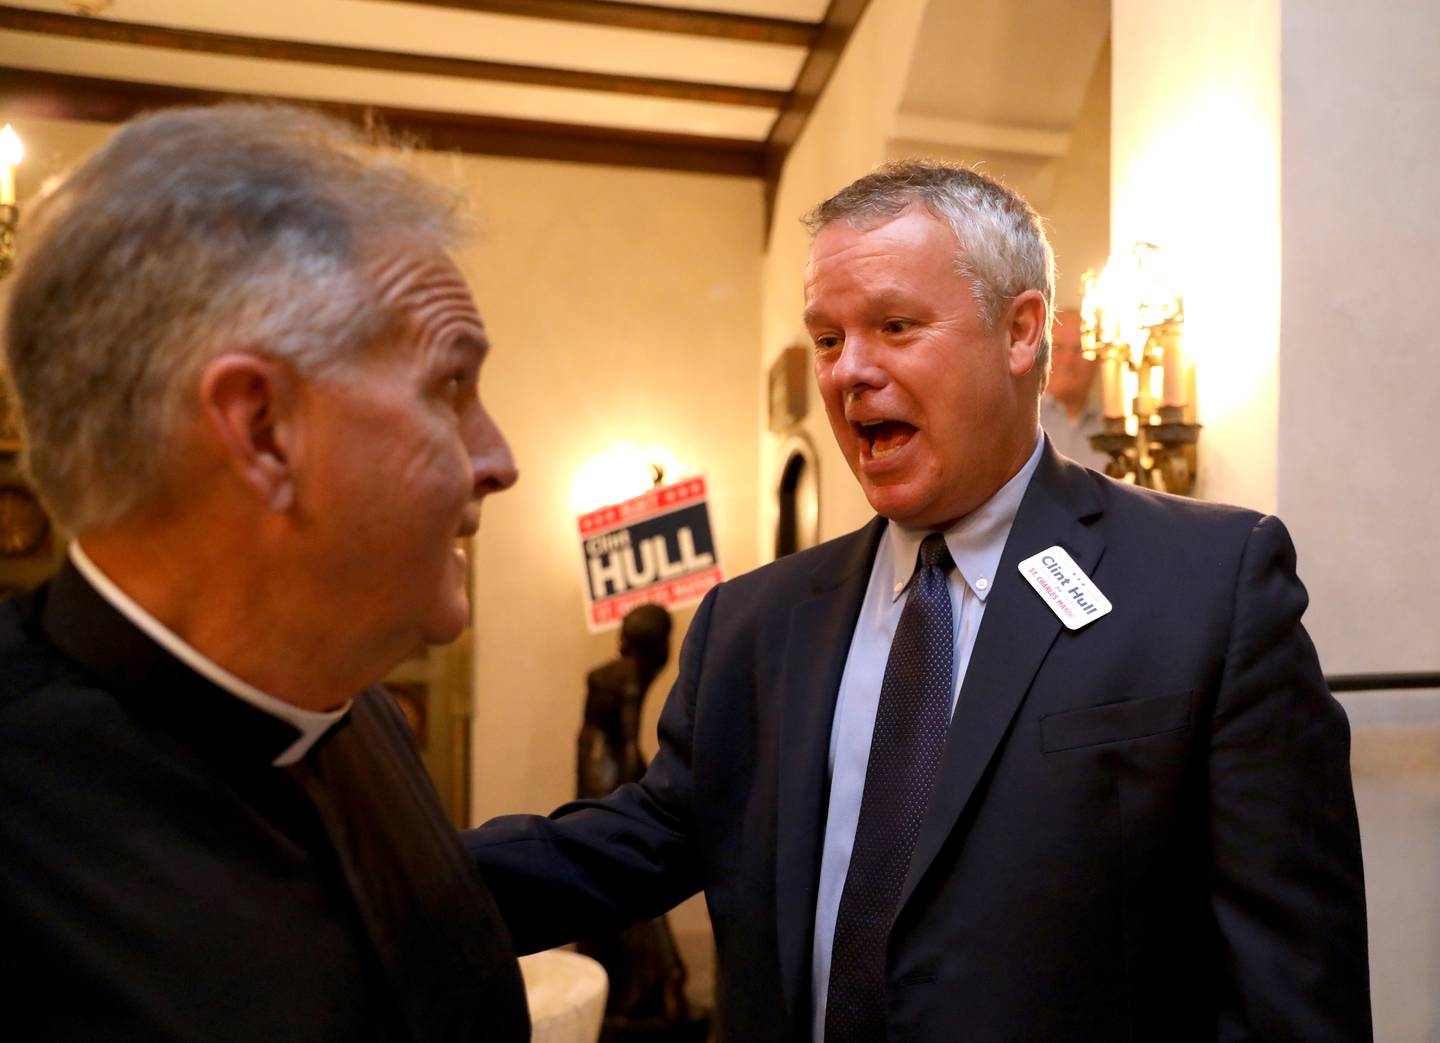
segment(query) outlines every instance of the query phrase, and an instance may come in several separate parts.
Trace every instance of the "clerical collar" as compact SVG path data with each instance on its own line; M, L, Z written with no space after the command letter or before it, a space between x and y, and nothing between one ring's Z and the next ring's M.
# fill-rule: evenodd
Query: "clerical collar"
M276 698L247 683L200 653L154 617L122 590L91 560L77 541L71 541L68 552L71 562L89 584L115 609L156 643L191 669L217 686L257 709L292 726L301 734L272 761L273 766L282 767L298 762L332 726L350 711L351 702L332 712L310 711Z
M944 530L946 544L958 573L975 596L983 603L993 587L1001 556L1020 504L1037 467L1043 450L1044 439L1042 434L1037 436L1036 446L1021 469L986 502ZM932 530L908 529L892 521L886 528L895 580L890 598L898 598L913 575L920 543Z

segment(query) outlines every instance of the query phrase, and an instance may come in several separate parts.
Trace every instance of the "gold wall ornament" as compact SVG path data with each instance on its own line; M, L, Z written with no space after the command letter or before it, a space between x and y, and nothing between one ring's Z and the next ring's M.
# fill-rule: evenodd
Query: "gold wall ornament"
M17 207L11 204L0 204L0 279L9 275L14 268L15 246L15 236L18 226L19 213Z
M0 131L0 278L7 276L14 269L15 237L19 221L19 210L16 204L16 169L24 154L23 146L12 126L7 123ZM18 415L7 383L0 380L0 453L20 453L22 446Z
M0 558L17 558L32 555L44 547L51 528L48 516L31 489L17 485L0 486Z
M16 205L16 169L23 157L24 151L20 138L8 122L0 131L0 279L11 272L14 264L15 236L19 220L19 211Z
M1163 250L1151 243L1137 243L1128 256L1111 257L1100 274L1091 269L1082 275L1081 337L1084 356L1101 364L1103 428L1089 439L1096 450L1108 454L1107 475L1184 496L1192 493L1197 473L1197 447L1201 426L1196 422L1195 367L1184 351L1184 302Z
M19 454L23 448L23 434L18 410L9 383L8 377L0 376L0 454Z
M21 468L20 455L23 449L23 431L14 395L7 376L0 372L0 594L31 588L48 579L63 560L66 542L64 533L57 531ZM15 258L15 237L19 222L16 175L25 150L11 124L0 127L0 279L12 272Z

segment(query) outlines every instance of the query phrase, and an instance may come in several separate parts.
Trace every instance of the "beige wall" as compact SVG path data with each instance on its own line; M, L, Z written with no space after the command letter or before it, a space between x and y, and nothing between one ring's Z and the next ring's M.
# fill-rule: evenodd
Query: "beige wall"
M1440 469L1432 459L1440 432L1440 377L1437 373L1433 303L1440 298L1440 270L1434 262L1440 219L1434 201L1440 158L1440 87L1433 47L1440 34L1440 7L1403 0L1379 0L1359 7L1334 0L1285 0L1281 25L1283 268L1281 285L1277 471L1277 507L1295 536L1303 576L1312 597L1306 621L1328 672L1440 670L1440 641L1429 561L1440 504ZM1372 983L1377 1040L1410 1043L1440 1038L1440 691L1350 696L1356 783L1369 894Z
M1078 115L1070 131L1070 149L1055 165L1053 195L1041 207L1056 255L1056 280L1055 301L1057 308L1079 308L1081 293L1080 276L1088 269L1102 270L1110 250L1110 158L1111 56L1108 42L1099 54Z
M1282 173L1284 270L1282 279L1277 497L1280 511L1295 535L1312 601L1307 620L1330 672L1440 669L1440 634L1427 559L1440 515L1440 468L1433 455L1440 438L1440 368L1434 307L1440 299L1440 210L1435 207L1440 154L1440 79L1434 48L1440 37L1440 5L1386 0L1359 6L1328 0L1285 3L1283 39L1284 163Z
M46 180L63 172L101 146L107 140L113 129L111 125L76 121L31 118L13 119L7 117L0 121L12 123L24 146L24 158L16 170L17 201L21 208L20 233L23 237L25 208L39 193Z
M1352 770L1362 836L1368 907L1372 1000L1377 1043L1432 1043L1440 1038L1440 991L1435 988L1440 972L1440 804L1440 691L1357 692L1342 698L1352 725Z
M546 811L574 794L574 752L588 669L615 655L616 635L589 636L583 624L580 550L570 503L571 482L582 463L618 442L661 445L709 479L713 525L727 576L757 564L755 542L759 284L762 214L760 185L754 181L515 160L468 158L455 162L488 219L483 239L463 257L495 346L481 389L514 447L522 477L515 489L488 502L473 557L477 582L474 818L506 811ZM647 753L653 753L654 723L673 674L673 665L652 689L642 728ZM676 616L675 651L692 612L687 609Z

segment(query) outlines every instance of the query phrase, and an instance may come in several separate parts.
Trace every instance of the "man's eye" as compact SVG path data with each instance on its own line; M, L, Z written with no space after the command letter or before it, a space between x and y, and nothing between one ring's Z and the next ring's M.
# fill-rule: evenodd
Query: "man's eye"
M447 376L443 383L443 393L446 398L458 402L468 396L468 382L464 373L457 372Z
M839 337L832 335L822 335L814 338L814 343L817 350L829 350L835 348L839 343Z
M885 322L882 327L885 332L893 334L903 333L909 325L906 321L897 319L892 319Z

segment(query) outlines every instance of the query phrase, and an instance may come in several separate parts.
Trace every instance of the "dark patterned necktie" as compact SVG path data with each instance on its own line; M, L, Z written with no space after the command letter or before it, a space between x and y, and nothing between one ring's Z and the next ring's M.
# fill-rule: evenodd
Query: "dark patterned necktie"
M950 719L953 647L952 609L945 571L953 565L942 535L932 532L921 544L915 575L893 639L880 694L852 854L838 910L833 941L825 1022L825 1043L884 1043L887 1011L886 948L896 905L936 778Z

